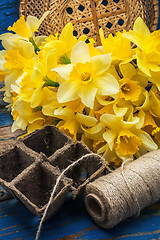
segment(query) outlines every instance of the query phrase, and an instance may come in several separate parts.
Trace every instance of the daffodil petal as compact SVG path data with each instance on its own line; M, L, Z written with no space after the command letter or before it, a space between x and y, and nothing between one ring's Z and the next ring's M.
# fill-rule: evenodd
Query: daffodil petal
M147 76L151 77L151 75L148 65L148 61L144 54L141 52L143 51L137 50L137 64L140 70L146 74Z
M76 37L73 36L73 26L71 22L67 24L66 24L61 33L59 39L60 41L64 41L66 45L68 50L69 50L75 45L77 41Z
M32 44L32 43L26 41L20 40L19 40L17 44L19 49L20 49L21 54L28 59L32 57L34 53L34 48Z
M136 75L136 70L134 66L130 63L124 64L121 63L119 66L121 72L123 76L123 77L127 78L131 78L130 79L135 75Z
M9 31L13 31L17 34L25 38L27 38L31 37L32 33L28 27L25 21L25 20L24 16L22 16L13 24L12 28L10 25L8 28Z
M45 116L49 116L54 117L55 116L54 112L55 108L53 106L49 105L45 105L44 107L43 105L42 112Z
M109 54L106 54L102 55L98 55L91 58L91 62L95 73L97 75L102 74L104 72L110 67L111 63L111 55Z
M112 152L114 146L115 140L117 136L117 135L116 131L112 130L106 130L104 134L103 133L103 137L108 144L109 147Z
M73 84L72 83L67 81L68 82L64 82L61 84L60 85L58 89L57 98L59 103L61 103L71 101L78 99L77 86Z
M79 41L73 48L71 54L71 62L72 64L76 64L80 62L83 63L89 62L90 60L89 48L88 47L86 43L81 41Z
M73 65L72 64L68 64L66 65L58 66L52 69L52 71L54 71L58 73L63 79L68 80L70 79L70 74L73 68Z
M27 19L26 23L31 32L34 33L39 27L42 22L46 17L49 13L49 11L48 11L44 13L40 19L37 18L37 17L29 15L27 18Z
M40 23L41 24L46 17L47 17L50 12L49 9L47 12L46 10L42 16L39 21Z
M142 98L142 101L144 99L144 103L143 101L140 105L140 107L136 107L137 110L142 110L140 109L147 110L148 110L150 105L150 102L149 95L148 91L144 91L144 92L141 98ZM143 97L144 95L144 98Z
M118 107L115 103L113 106L114 114L115 112L116 116L120 117L125 115L127 112L128 108L126 107Z
M156 117L160 117L160 101L157 97L155 93L152 91L151 90L149 94L150 96L149 100L150 102L150 109L149 109L152 115Z
M146 153L146 152L155 150L159 147L157 145L153 140L149 134L143 131L140 131L135 134L142 140L142 145L140 147L140 151L139 149L140 155L142 155Z
M88 116L77 112L76 114L76 118L79 123L88 127L92 127L95 126L98 120L94 117Z
M90 126L88 126L89 128L86 128L82 126L82 129L87 133L91 135L94 135L100 133L103 129L104 131L103 125L101 123L97 123L96 125L92 127ZM85 125L87 126L86 124Z
M116 159L117 159L117 157L114 151L111 151L107 143L104 147L103 149L103 147L96 152L99 154L101 154L101 150L102 152L103 150L102 154L103 153L102 157L108 162L110 162Z
M89 106L92 110L94 106L95 97L97 92L97 88L90 86L89 90L87 87L85 89L84 87L79 89L78 94L85 106L86 105L88 108Z
M50 50L47 56L46 62L47 68L47 72L49 72L49 71L57 66L57 52L54 48L53 50Z
M35 107L40 106L43 100L44 95L43 95L41 86L37 88L34 92L31 98L31 107L33 108L37 108Z
M17 69L13 71L12 71L6 75L5 79L5 83L6 89L12 92L11 85L13 84L14 85L17 79L21 77L22 75L22 71L18 69Z
M23 117L19 116L18 116L12 128L12 132L18 129L22 129L24 131L26 128L28 124L28 123Z
M159 72L160 71L160 67L156 64L153 64L149 63L148 65L150 70L154 72Z
M83 131L84 131L85 135L88 139L92 139L93 140L98 141L103 138L103 134L105 130L104 129L101 123L99 123L94 126L95 127L85 128L82 124L81 127Z
M71 109L70 109L66 107L65 108L61 107L59 108L54 111L54 115L60 118L62 118L62 119L67 121L68 120L73 120L74 116L74 114Z
M122 117L117 117L116 115L110 114L104 113L106 114L103 114L100 118L100 123L101 121L104 126L112 129L113 127L113 125L116 129L120 129L120 122L122 119Z
M141 129L143 126L144 125L145 113L143 110L140 110L137 115L138 115L139 119L139 123L136 124L136 128L139 129Z
M98 83L98 94L101 95L110 95L117 94L119 91L119 84L115 77L110 74L106 72L106 73L101 74L103 75L98 76L95 78L97 83Z
M100 37L102 44L103 45L105 41L104 32L102 28L101 27L99 31Z
M34 112L36 113L32 113L31 117L29 118L28 122L32 124L33 123L38 120L42 120L45 121L44 114L43 116L42 112Z
M150 32L147 26L143 20L141 19L143 18L138 17L135 22L133 26L133 31L140 33L146 38L149 37L150 33Z

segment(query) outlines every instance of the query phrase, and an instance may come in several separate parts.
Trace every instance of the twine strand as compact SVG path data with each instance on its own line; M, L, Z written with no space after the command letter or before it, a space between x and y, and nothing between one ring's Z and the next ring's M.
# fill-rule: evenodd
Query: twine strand
M133 193L129 183L124 173L124 168L127 163L128 165L128 163L133 161L133 159L131 158L126 160L122 163L121 169L122 171L121 172L125 182L128 188L128 190L129 190L131 195L135 202L137 206L137 211L136 216L139 216L140 214L140 210L141 212L140 206L136 197Z
M36 236L35 240L38 240L41 232L42 225L44 221L47 214L47 213L52 201L57 188L58 187L61 180L65 173L71 168L81 161L81 158L79 159L75 162L74 162L68 166L68 167L64 169L57 179L52 191L51 194L50 198L47 204L46 208L40 221L36 235Z

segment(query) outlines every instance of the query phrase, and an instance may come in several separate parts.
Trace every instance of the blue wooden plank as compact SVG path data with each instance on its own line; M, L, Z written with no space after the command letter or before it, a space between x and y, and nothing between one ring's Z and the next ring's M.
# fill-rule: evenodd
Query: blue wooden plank
M11 125L13 123L13 119L10 112L5 112L3 113L4 112L0 113L0 126L4 126Z
M0 34L7 32L7 30L8 26L13 25L13 24L19 17L19 4L20 0L0 0ZM0 49L2 49L2 45L0 45Z
M40 240L58 240L65 239L63 240L81 239L100 240L104 239L108 240L115 239L129 240L154 239L159 239L160 233L160 214L159 209L160 205L157 204L147 209L137 218L127 220L111 230L104 230L97 227L86 212L84 204L82 197L79 197L75 200L67 200L59 213L53 218L46 223L44 223L40 237ZM0 240L27 239L34 239L38 225L39 221L38 217L34 216L28 209L16 200L14 199L0 202Z

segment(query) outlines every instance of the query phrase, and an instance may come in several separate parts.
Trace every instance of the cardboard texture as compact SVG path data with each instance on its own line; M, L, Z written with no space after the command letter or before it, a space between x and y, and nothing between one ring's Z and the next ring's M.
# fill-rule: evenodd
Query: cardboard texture
M75 142L56 127L52 126L47 126L42 129L37 130L21 139L18 140L12 147L5 151L0 156L0 183L3 188L17 198L35 214L41 217L47 205L52 191L57 179L64 170L71 164L75 163L65 174L61 179L60 183L58 186L47 214L45 220L56 214L63 204L69 191L71 191L74 199L79 192L86 184L100 175L106 166L106 162L98 155L93 153L81 142Z

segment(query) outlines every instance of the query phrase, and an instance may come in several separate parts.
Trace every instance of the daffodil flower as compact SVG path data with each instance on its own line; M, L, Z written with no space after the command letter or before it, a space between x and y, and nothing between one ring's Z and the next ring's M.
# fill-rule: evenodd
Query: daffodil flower
M159 119L160 115L160 98L158 89L153 85L150 91L149 92L149 110L151 114L155 117L158 117Z
M113 61L130 62L134 57L135 52L131 47L131 43L128 39L123 37L123 33L117 32L115 36L114 37L111 33L107 38L104 37L104 33L102 28L100 28L100 36L101 40L104 50L105 53L110 53Z
M73 34L73 27L72 23L67 23L69 24L66 24L61 33L59 37L59 39L57 35L55 36L49 37L45 39L46 43L44 45L41 49L41 54L43 57L44 59L50 53L52 53L52 68L57 66L59 64L67 64L71 63L70 60L70 56L72 49L77 42L80 41L85 41L87 37L82 35L78 40Z
M28 39L32 37L34 32L38 29L40 25L47 16L49 13L49 11L46 11L39 20L36 16L28 16L26 22L24 16L22 16L14 23L12 27L10 25L8 28L9 31L13 31L14 32L18 35L24 38Z
M122 77L119 81L120 83L120 93L119 97L122 98L126 99L124 100L129 100L133 102L137 101L142 91L141 89L146 87L148 83L148 79L142 74L139 71L139 70L134 67L131 63L126 63L128 64L120 64L119 67Z
M156 144L150 136L149 134L144 131L136 129L136 125L139 121L139 117L135 117L132 122L124 121L122 117L118 117L114 115L107 114L103 114L100 119L102 123L106 128L106 130L104 134L103 133L103 137L108 144L109 147L111 151L115 151L118 157L122 159L133 158L133 155L137 153L137 151L140 155L145 153L147 148L151 150L153 150L157 149L157 145Z
M82 125L84 125L88 127L92 127L92 126L96 125L97 121L97 119L91 116L88 116L81 113L77 112L76 113L71 109L67 107L59 107L61 108L57 108L54 112L54 116L60 119L65 120L63 121L62 121L57 125L59 128L61 130L66 133L66 134L70 136L75 140L77 140L77 135L80 130Z
M26 130L27 127L29 123L31 123L37 120L39 120L44 123L45 119L43 115L40 111L34 113L32 108L31 108L29 103L21 100L21 99L18 98L15 102L12 109L12 113L14 121L13 125L12 126L12 130L13 132L17 130L18 129Z
M71 54L71 64L64 65L51 69L58 73L60 77L59 81L60 85L58 89L57 98L60 103L76 100L80 97L81 101L88 107L92 108L93 110L96 94L103 95L110 95L118 93L119 89L119 85L116 79L110 74L107 71L111 63L111 59L110 54L98 55L99 56L90 57L88 47L86 43L79 41L73 48Z
M141 145L142 140L137 137L131 130L131 126L132 127L138 123L139 119L140 118L135 118L132 122L128 122L124 121L122 117L118 117L115 115L107 114L103 114L100 119L100 120L106 129L105 134L104 132L103 137L108 144L109 147L111 151L115 151L119 157L126 157L132 156L139 150L139 146Z
M132 30L123 34L123 36L130 40L132 42L137 45L136 52L137 64L140 70L146 74L147 76L151 77L151 71L155 72L159 72L160 70L160 54L159 50L160 40L160 32L159 30L152 33L151 34L148 28L144 22L140 17L138 17L135 22Z
M160 147L160 127L156 127L152 132L152 133L154 140L158 146L159 149Z
M22 16L14 23L12 27L10 25L8 28L9 31L12 31L16 33L15 35L9 33L9 34L2 35L2 44L7 45L8 43L7 44L8 37L10 38L10 42L15 45L16 43L17 45L20 40L25 42L31 43L34 48L36 54L39 50L39 49L36 42L36 38L34 34L34 32L38 30L39 27L42 22L47 16L49 13L49 11L48 11L44 13L40 19L39 19L34 16L28 16L26 22L24 16ZM38 38L40 41L40 37L39 37ZM44 37L41 37L42 38L44 39Z

